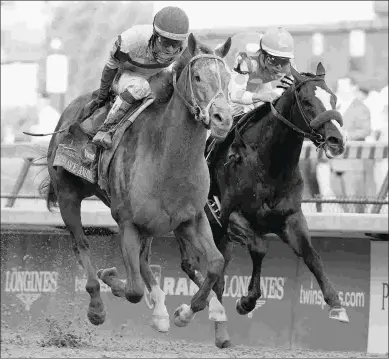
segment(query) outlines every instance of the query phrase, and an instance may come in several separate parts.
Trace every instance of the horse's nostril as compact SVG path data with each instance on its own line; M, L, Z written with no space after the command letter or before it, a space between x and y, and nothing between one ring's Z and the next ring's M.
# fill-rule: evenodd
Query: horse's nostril
M330 145L337 146L342 144L342 141L336 137L332 136L331 136L327 138L327 143Z
M213 118L215 122L222 123L223 121L222 117L218 114L213 114Z

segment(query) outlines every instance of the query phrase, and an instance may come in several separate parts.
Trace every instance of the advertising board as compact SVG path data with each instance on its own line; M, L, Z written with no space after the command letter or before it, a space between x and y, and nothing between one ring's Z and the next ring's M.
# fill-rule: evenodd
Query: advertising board
M298 292L294 310L294 330L292 344L294 348L318 349L323 350L342 350L366 351L367 347L368 324L369 312L370 243L369 239L359 238L334 238L316 237L311 241L322 259L326 273L333 283L335 288L338 292L342 304L346 309L350 320L348 324L327 318L329 307L324 301L322 293L314 277L302 261L299 263L297 283Z
M369 325L368 348L368 352L380 354L388 354L388 292L388 242L378 241L372 241L371 246L371 268L370 291L370 310Z
M245 247L235 245L232 260L227 270L223 301L228 316L228 330L233 343L266 347L366 351L369 321L370 287L370 241L362 238L313 238L313 242L323 260L327 272L339 292L350 317L350 324L343 324L328 318L328 306L324 305L318 285L302 261L298 259L289 247L274 237L268 237L269 249L263 262L261 283L262 295L252 313L242 316L237 313L235 307L236 300L246 294L252 269L251 259ZM76 260L72 249L71 238L65 231L52 232L6 231L2 229L1 244L1 268L2 322L13 328L29 323L42 331L42 320L50 316L75 320L81 316L85 319L90 295L85 291L86 275ZM182 339L214 343L214 324L208 318L207 308L198 314L186 328L175 328L172 318L174 310L183 303L190 304L191 297L198 289L181 269L180 254L175 237L154 238L151 257L152 269L166 295L166 303L171 321L170 331L166 336L172 339ZM121 298L114 297L106 285L100 281L102 299L106 308L107 316L105 323L97 328L87 323L96 330L118 330L123 327L127 331L152 337L161 335L150 328L152 310L148 291L140 303L132 304ZM124 282L125 274L118 236L89 235L92 265L97 269L116 266L120 277ZM387 311L387 293L376 300L384 303ZM372 350L378 350L374 338L368 342ZM202 260L201 267L203 272L206 264ZM387 274L382 283L387 283Z

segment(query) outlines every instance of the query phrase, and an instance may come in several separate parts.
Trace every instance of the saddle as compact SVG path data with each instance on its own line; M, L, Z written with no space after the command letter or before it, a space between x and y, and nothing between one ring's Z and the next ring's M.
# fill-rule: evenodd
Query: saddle
M94 112L91 116L73 124L69 128L62 141L58 146L53 164L53 166L60 166L73 174L82 178L93 184L98 184L101 189L105 192L108 198L110 197L108 178L108 171L110 163L123 135L139 115L143 111L154 102L154 98L146 98L142 103L130 109L119 123L113 137L113 145L108 151L96 145L91 141L104 121L112 105L110 102Z

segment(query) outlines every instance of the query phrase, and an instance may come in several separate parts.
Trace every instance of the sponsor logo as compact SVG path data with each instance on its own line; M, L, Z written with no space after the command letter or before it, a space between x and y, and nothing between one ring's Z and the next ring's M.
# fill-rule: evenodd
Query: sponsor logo
M264 305L268 299L282 300L284 296L284 286L286 281L286 277L261 277L261 298L257 300L255 309L247 315L252 319L253 312ZM166 295L176 295L193 296L198 290L198 286L188 278L182 277L177 278L171 277L164 277L163 282L163 288L162 288ZM231 276L225 275L225 285L223 295L223 297L239 298L247 294L248 288L250 282L251 276L239 276L237 275Z
M301 284L300 291L300 304L313 305L319 306L323 310L327 304L324 299L323 293L319 288L315 289L314 286L314 280L315 279L311 278L310 288L305 288ZM365 292L338 291L339 297L342 306L347 307L365 307Z
M57 291L58 286L57 282L58 276L58 272L52 271L19 271L15 269L5 271L5 292L10 293L16 293L16 297L24 304L26 311L29 311L34 302L40 297L42 293L52 293Z
M178 277L164 276L162 279L162 266L153 264L150 267L157 282L166 295L175 296L194 296L198 290L198 286L191 280L187 277ZM261 298L257 300L255 308L247 317L252 318L252 313L257 309L266 304L267 300L271 299L280 300L284 299L284 286L286 281L286 277L261 277ZM239 298L247 294L251 276L237 276L239 275L230 276L226 275L223 297ZM85 291L86 277L75 277L75 292L81 292ZM145 302L148 308L153 309L153 305L149 291L145 285ZM101 292L109 292L110 288L99 279ZM126 279L121 279L124 283Z

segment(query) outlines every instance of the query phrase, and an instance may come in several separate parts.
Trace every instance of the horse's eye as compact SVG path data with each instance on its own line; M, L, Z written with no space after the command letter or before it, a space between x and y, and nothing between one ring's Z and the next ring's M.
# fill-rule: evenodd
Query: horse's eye
M196 74L194 77L196 81L196 82L200 82L201 80L200 76Z

